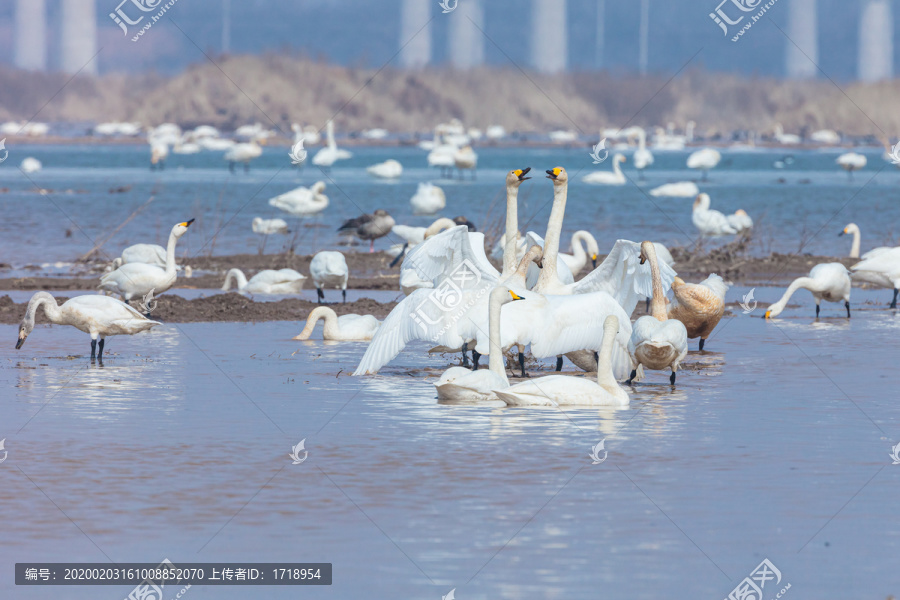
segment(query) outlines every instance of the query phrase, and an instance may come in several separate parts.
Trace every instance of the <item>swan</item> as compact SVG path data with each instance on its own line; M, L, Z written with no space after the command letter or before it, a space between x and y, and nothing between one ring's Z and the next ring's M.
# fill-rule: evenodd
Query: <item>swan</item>
M160 170L164 169L166 160L169 154L169 147L167 141L160 137L156 137L151 134L148 140L150 147L151 156L150 165L151 170L159 169ZM180 143L180 134L176 138L176 142Z
M384 209L378 209L372 214L365 214L355 218L345 221L337 231L340 232L353 233L361 239L370 241L370 253L374 253L374 240L388 235L395 224L394 220Z
M164 268L153 264L139 263L126 263L115 270L102 276L100 280L99 289L119 294L128 302L135 296L143 297L152 291L156 296L168 290L176 281L175 248L178 239L187 232L194 219L189 220L175 225L171 230L166 249L166 259Z
M414 215L432 215L442 210L446 207L446 197L444 192L441 188L430 183L419 183L415 194L411 197L410 202Z
M780 123L776 123L774 130L774 137L778 143L785 145L797 145L801 143L801 137L795 134L785 134L782 126Z
M34 294L28 304L25 316L19 328L16 349L20 349L35 326L35 317L39 308L43 307L45 314L52 324L71 325L91 336L91 359L94 360L99 337L99 354L101 362L103 349L106 337L116 335L131 335L148 330L161 323L149 319L130 306L116 299L101 295L86 295L73 297L59 307L56 299L48 292L41 291Z
M328 307L320 306L312 310L307 318L305 326L301 333L291 339L298 340L305 340L309 339L319 319L324 320L323 331L323 340L355 341L370 341L380 325L379 321L372 315L349 314L337 316L334 310Z
M334 126L333 121L329 119L326 124L326 146L318 151L315 155L312 160L313 165L329 168L337 161L351 158L353 153L338 148L334 136Z
M203 149L211 151L227 151L233 148L237 144L232 139L214 138L209 138L202 138L197 142Z
M447 218L440 218L426 228L396 225L392 228L392 232L407 240L401 248L397 259L391 263L391 267L396 263L400 256L405 256L409 249L444 230L452 228L458 225L455 221ZM407 296L417 289L432 288L435 284L430 280L424 280L419 277L415 268L404 261L401 265L400 280L400 290Z
M321 303L324 299L323 287L329 287L341 289L343 302L346 303L346 292L349 275L349 269L345 258L342 253L335 251L319 251L310 262L310 275L317 290L317 301Z
M581 179L584 183L600 185L624 185L627 181L625 176L618 165L627 161L626 157L620 153L616 153L613 158L612 163L612 172L604 171L596 171L586 175Z
M293 123L291 128L294 133L293 143L295 144L302 141L308 146L318 145L321 141L321 136L315 126L309 125L304 127L297 123Z
M234 174L236 163L243 163L245 172L249 171L250 162L262 155L262 148L261 144L266 140L254 138L250 141L245 143L237 143L230 147L224 154L224 158L228 163L229 170Z
M656 197L680 197L684 198L695 197L700 193L697 185L693 182L676 182L662 185L650 190L649 195Z
M627 406L630 402L629 394L617 382L613 372L612 359L621 320L613 315L608 315L603 322L602 337L598 357L597 383L585 378L560 375L552 375L520 383L504 389L500 388L495 390L496 395L510 406L562 406L566 405L581 406Z
M306 277L293 269L267 270L260 271L248 280L240 269L234 268L228 271L225 281L222 287L222 291L228 291L234 279L239 291L252 294L299 294L302 290Z
M503 351L500 346L501 312L502 305L523 299L506 286L498 286L491 291L489 298L489 368L485 370L470 370L464 367L450 367L435 384L438 399L444 402L472 402L494 400L498 399L494 390L509 388L509 384L504 364Z
M841 139L840 135L832 129L823 129L813 132L810 136L810 140L814 142L829 145L835 145L840 143Z
M148 244L140 243L127 247L122 251L120 256L113 260L112 265L112 269L116 269L127 263L144 263L154 265L165 268L166 264L166 249L159 245L155 244ZM182 270L182 265L176 265L176 270Z
M855 280L867 281L888 288L893 288L894 292L893 298L890 308L897 308L898 289L900 289L900 247L884 249L884 250L873 255L871 252L864 255L862 261L850 267Z
M325 181L317 181L309 188L301 186L272 198L268 202L268 204L296 217L312 216L321 212L329 205L329 198L323 193L326 187Z
M427 162L430 167L439 167L442 178L446 174L452 175L452 170L455 166L455 157L458 150L456 146L445 141L444 136L444 128L438 127L435 131L435 136L434 145L427 156Z
M721 160L721 156L720 152L712 148L704 148L691 153L687 160L687 167L693 169L702 170L702 180L706 182L709 171L717 166Z
M848 172L848 176L852 180L854 171L863 169L867 164L867 159L865 155L853 152L840 155L836 160L836 163L842 168Z
M753 226L753 222L751 218L743 209L739 209L734 213L726 217L728 223L736 232L740 232L744 230L750 230Z
M284 234L288 233L288 227L287 222L280 218L268 219L264 219L260 217L255 217L252 221L252 229L253 233L269 235L274 234Z
M25 157L20 164L21 171L27 174L36 173L42 169L42 163L37 159L33 157Z
M668 132L659 127L655 128L654 148L661 151L679 151L684 149L685 145L685 139L681 136L675 136L672 132L672 124L670 124Z
M472 179L476 179L476 172L478 156L471 147L467 145L455 152L453 159L454 165L459 172L460 179L463 179L463 171L468 170L472 171Z
M486 128L485 135L489 140L496 141L500 140L507 135L506 129L501 125L491 125Z
M369 166L365 169L369 174L375 177L385 179L393 179L398 178L402 175L403 169L402 164L393 159L389 159L384 162Z
M653 242L645 241L641 244L640 262L649 261L653 280L653 291L651 303L651 315L642 316L634 323L628 351L634 356L635 367L630 374L629 383L635 379L643 366L655 370L671 369L670 383L674 385L679 364L688 353L688 340L686 327L680 320L667 318L666 299L662 284L655 248Z
M673 301L668 313L669 318L681 321L685 325L689 339L700 338L699 350L703 350L706 341L724 314L725 306L724 301L728 286L721 277L714 273L698 284L685 283L682 279L676 277L671 286L673 293Z
M599 254L599 248L596 239L588 231L580 230L573 234L571 240L572 254L567 254L559 253L559 258L563 260L574 276L582 271L586 263L589 255L592 263L592 269L597 267L596 261ZM587 253L584 247L585 243L587 246Z
M646 147L646 133L644 129L637 126L636 131L638 136L639 145L638 149L634 152L633 157L634 164L639 173L639 177L643 182L644 176L644 170L655 162L652 152Z
M861 232L858 226L854 223L849 223L838 235L839 237L847 234L853 236L853 240L848 258L860 258ZM893 247L877 247L862 255L862 259L867 259L872 258L884 252L894 249Z
M693 204L692 221L702 235L711 236L719 236L738 233L737 231L729 222L728 218L722 213L718 211L710 209L710 199L709 195L705 193L700 193Z
M808 289L812 294L816 303L816 317L819 317L821 300L832 302L839 302L843 299L847 314L850 319L850 301L851 283L850 274L846 267L840 263L823 263L813 267L808 276L795 279L790 285L780 300L768 308L765 314L765 319L777 317L784 309L791 296L799 289Z
M200 153L202 149L198 143L187 141L183 141L173 146L172 151L173 153L183 155L188 155Z

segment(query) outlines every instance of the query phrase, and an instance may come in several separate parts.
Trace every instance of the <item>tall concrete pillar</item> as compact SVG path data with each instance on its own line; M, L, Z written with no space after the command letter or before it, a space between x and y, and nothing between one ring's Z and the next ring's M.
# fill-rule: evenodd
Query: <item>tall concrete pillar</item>
M45 0L17 0L15 10L15 39L14 62L16 67L23 69L39 71L46 70L47 66L46 9Z
M448 53L451 64L455 67L461 69L467 69L478 66L484 63L484 16L481 0L460 0L456 9L445 15L449 20Z
M891 4L889 0L864 0L859 29L858 76L861 81L869 82L893 78L893 21Z
M545 73L553 73L564 71L567 66L567 50L568 38L566 18L566 0L533 0L532 19L532 65L537 71Z
M97 20L95 0L61 0L61 40L60 45L61 57L60 66L63 71L69 73L79 73L97 74L96 59L92 60L97 52Z
M815 78L818 74L818 60L817 13L817 0L790 0L788 4L788 22L787 35L790 39L786 41L786 73L788 78L795 79L808 79Z
M408 68L419 68L427 65L431 62L432 44L432 37L431 18L432 2L428 0L402 0L400 20L401 24L399 42L401 46L400 61L401 66Z

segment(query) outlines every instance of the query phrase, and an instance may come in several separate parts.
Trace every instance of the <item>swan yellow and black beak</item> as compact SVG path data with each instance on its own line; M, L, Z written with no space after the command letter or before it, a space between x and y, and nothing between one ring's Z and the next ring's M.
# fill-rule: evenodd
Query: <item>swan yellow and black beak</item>
M25 341L27 337L27 335L24 330L20 330L18 338L15 347L15 349L19 349L23 346Z
M509 292L511 297L513 301L522 300L526 299L522 297L515 293L514 291L510 290Z
M847 233L847 229L845 227L838 235L838 237L840 237Z
M531 177L526 177L527 173L531 170L531 166L527 168L513 171L513 172L517 177L520 182L531 179Z
M561 168L557 167L556 168L549 170L546 171L547 175L548 174L547 178L554 180L556 180L560 174L561 172Z
M769 319L771 314L771 310L767 310L764 316L765 319Z
M180 223L179 225L184 227L188 227L196 220L193 218L185 222Z
M596 269L597 265L597 261L598 255L596 254L592 254L591 256L592 264L592 268Z

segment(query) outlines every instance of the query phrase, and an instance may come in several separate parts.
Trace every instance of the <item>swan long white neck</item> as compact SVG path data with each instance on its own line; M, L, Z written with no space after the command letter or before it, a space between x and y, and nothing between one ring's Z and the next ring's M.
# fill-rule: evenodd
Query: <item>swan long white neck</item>
M35 293L29 302L24 320L26 327L29 331L34 328L36 313L40 307L44 307L44 313L51 322L55 324L62 324L62 314L56 300L50 293L44 291Z
M516 260L517 255L518 235L517 199L518 189L518 185L507 184L507 210L505 228L505 245L503 255L503 268L501 278L509 277L517 268Z
M659 321L667 321L667 314L665 300L665 294L661 279L661 276L656 254L655 248L652 243L647 243L641 246L650 263L652 284L651 315Z
M450 219L445 217L442 217L431 224L424 232L424 240L439 233L444 230L453 228L457 226L457 223Z
M616 176L622 179L623 175L623 174L619 165L622 161L617 158L613 160L613 171Z
M572 235L571 242L573 256L576 260L576 262L585 263L587 260L587 253L584 245L587 241L588 232L583 230L579 230Z
M166 249L166 262L165 271L168 276L174 277L176 273L175 250L177 239L174 227L170 234Z
M849 256L851 258L859 258L859 255L861 243L861 234L859 228L855 226L852 230L853 239L851 249Z
M226 279L221 290L226 291L230 288L232 280L236 280L237 288L240 290L247 286L248 281L243 272L240 269L234 268L229 270L226 276Z
M489 340L490 344L489 363L489 369L495 374L508 384L508 380L504 364L501 343L501 309L504 302L504 295L508 295L509 291L501 286L492 290L489 300Z
M646 150L646 132L642 127L637 130L639 142L639 149L643 151Z
M340 330L337 316L334 310L328 307L317 307L310 312L303 330L295 339L305 340L310 337L319 319L324 319L323 332L323 337L326 339L339 337Z
M554 185L554 198L546 234L544 239L543 256L544 265L535 289L540 290L559 281L557 266L559 243L567 199L567 183Z
M515 288L526 288L527 274L528 269L531 263L539 259L542 254L540 247L534 245L525 254L513 273L502 282L504 286Z
M791 283L782 297L778 302L771 306L769 310L777 314L783 311L784 308L791 297L798 289L807 289L814 292L818 291L820 287L812 277L801 277L796 279Z
M597 382L600 387L609 390L618 389L618 384L613 373L612 362L613 347L616 341L618 326L617 324L605 325L600 350L598 354L598 363Z

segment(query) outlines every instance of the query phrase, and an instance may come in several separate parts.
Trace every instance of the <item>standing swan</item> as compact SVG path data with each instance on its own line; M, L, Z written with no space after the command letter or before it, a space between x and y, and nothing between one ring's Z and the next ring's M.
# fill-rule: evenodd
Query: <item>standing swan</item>
M304 328L300 334L292 339L299 340L305 340L309 339L319 319L324 320L323 335L323 340L360 341L370 341L381 324L373 315L347 314L338 317L334 310L328 307L321 306L314 309L309 314Z
M865 155L853 152L849 152L841 155L836 159L836 163L842 168L848 172L848 176L851 181L853 180L853 173L854 171L863 169L867 164L867 159Z
M612 172L604 171L596 171L585 175L582 179L583 183L602 185L614 185L619 186L625 184L627 180L619 165L627 160L624 155L618 153L614 155L612 162Z
M101 363L105 337L115 335L132 335L152 328L160 323L147 318L125 303L111 297L99 295L76 296L59 307L55 298L47 292L36 292L29 302L25 316L19 328L16 349L20 349L34 328L37 310L42 306L47 317L53 324L73 326L91 336L91 359L94 360L97 352L97 341L99 337L99 355Z
M849 223L838 235L839 237L847 234L853 236L853 239L849 255L849 258L860 258L861 233L859 227L854 223ZM873 258L883 252L893 249L892 247L878 247L862 255L862 259L866 259Z
M646 148L646 133L644 129L640 127L636 128L636 129L639 140L639 146L633 155L633 160L635 167L639 173L639 178L642 182L644 179L644 171L646 168L654 163L654 157L650 150Z
M683 323L676 319L669 319L666 312L666 300L661 278L654 244L645 240L641 245L640 264L649 260L653 282L653 293L651 303L651 315L641 317L634 323L629 345L629 351L635 359L635 367L630 376L629 383L635 379L642 365L654 370L671 369L670 383L674 385L678 366L688 353L687 330Z
M175 225L171 230L166 250L166 261L165 268L150 264L140 263L126 263L115 270L102 276L100 280L99 289L122 295L127 303L135 296L144 296L151 291L158 295L170 289L176 280L175 247L178 239L186 233L194 219L189 220Z
M890 308L897 309L898 288L900 290L900 247L887 249L872 256L864 255L864 260L850 267L855 279L872 282L885 287L894 289L894 295Z
M721 155L717 150L710 148L703 148L692 153L687 160L687 167L693 169L702 170L702 181L706 181L708 176L709 171L717 166L721 160Z
M668 313L669 319L677 319L685 325L690 339L700 337L699 350L703 350L705 341L710 335L724 314L724 301L728 286L718 274L712 274L699 284L686 283L677 276L672 284L673 298L673 304Z
M326 286L341 289L343 302L346 303L346 292L349 275L349 269L345 258L342 253L335 251L321 251L314 256L310 264L310 274L317 291L317 300L320 304L324 299L323 288Z
M847 269L841 263L823 263L812 268L808 276L795 279L780 300L768 308L765 314L765 318L772 318L782 313L790 297L800 288L810 290L816 302L816 317L819 317L821 300L832 302L839 302L843 299L847 312L847 317L850 318L850 302L851 280Z
M598 356L598 370L596 383L586 378L560 375L547 376L517 384L508 388L495 390L497 396L511 406L561 406L565 405L586 406L626 406L631 402L628 392L619 386L613 374L612 363L613 349L619 327L619 321L615 315L608 315L604 321L602 342Z

